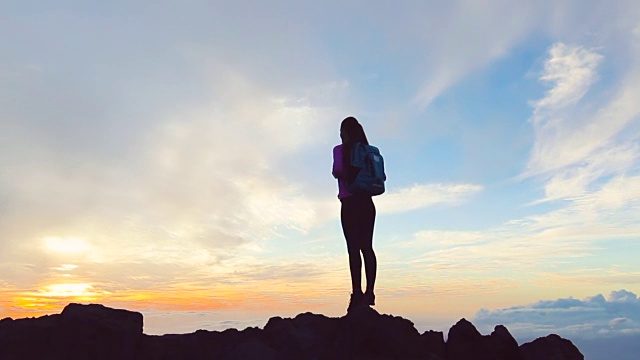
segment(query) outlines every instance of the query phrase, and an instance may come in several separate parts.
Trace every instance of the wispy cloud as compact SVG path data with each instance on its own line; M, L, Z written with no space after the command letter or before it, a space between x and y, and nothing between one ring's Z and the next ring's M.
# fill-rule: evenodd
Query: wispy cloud
M640 282L640 271L624 271L626 268L619 266L613 266L609 267L596 267L584 268L560 273L552 272L543 272L535 284L542 285L552 283L558 286L564 286L568 287L577 284L582 284L592 288L597 284L604 284L610 286L614 284L618 286L629 287L631 288Z
M601 55L578 46L569 46L562 43L557 43L549 51L549 57L545 63L544 71L540 79L551 83L552 87L543 99L534 102L534 114L531 120L535 133L536 140L528 166L528 174L542 173L559 169L583 160L600 144L608 139L596 130L597 120L591 119L587 113L582 113L573 107L588 91L596 78L596 68L602 59Z
M535 20L538 15L537 9L525 3L511 6L494 2L481 5L472 1L462 1L455 3L448 3L439 10L440 14L446 13L448 15L433 17L423 23L422 28L426 35L422 38L426 40L424 46L432 53L437 53L439 56L429 57L426 65L430 70L426 75L426 80L415 96L414 101L419 107L424 108L445 91L471 73L507 54L510 48L524 37L536 24ZM431 36L437 32L438 36Z
M637 209L638 202L637 195L625 194L623 202L617 194L622 188L601 191L612 193L605 196L598 192L589 197L578 199L572 205L537 215L527 216L521 219L514 219L494 228L471 231L458 231L426 230L415 233L411 239L403 241L394 248L407 250L399 251L405 263L410 264L410 269L420 274L425 273L435 276L453 277L468 273L470 264L473 264L473 276L479 278L489 278L502 273L504 269L512 269L514 276L498 275L505 277L517 277L538 278L541 268L551 268L561 274L576 265L583 259L592 258L603 251L601 241L623 241L632 240L640 234L640 227L634 219L640 216ZM636 179L625 185L631 194L635 194ZM619 265L612 261L611 266ZM607 281L596 282L601 285Z
M376 200L377 207L380 213L393 213L409 211L440 204L458 204L468 200L472 196L482 190L482 186L475 184L417 184L410 187L393 190Z
M534 113L531 120L535 133L535 143L524 176L541 176L548 179L545 189L546 196L541 201L572 199L594 190L608 177L618 176L637 171L640 153L636 142L640 134L632 128L640 113L640 106L632 99L640 95L634 83L640 78L640 72L632 68L617 85L617 90L610 99L600 94L594 95L590 101L584 99L597 77L597 67L605 58L596 52L582 47L557 43L550 50L541 79L554 84L543 99L534 102Z
M540 79L553 85L544 98L533 103L537 112L542 112L548 109L560 109L578 102L586 93L596 79L596 68L602 60L602 55L578 46L569 46L563 43L555 43L549 51L549 57L544 65L544 71ZM551 126L554 124L547 124L554 119L546 119L534 117L533 121L537 122L548 121L546 125Z

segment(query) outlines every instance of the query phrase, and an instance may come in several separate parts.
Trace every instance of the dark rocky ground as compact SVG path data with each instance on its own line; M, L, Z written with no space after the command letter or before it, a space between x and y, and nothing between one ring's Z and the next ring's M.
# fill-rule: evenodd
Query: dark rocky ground
M319 359L363 359L494 360L583 360L583 355L570 341L553 334L522 345L518 344L504 326L498 325L490 335L481 335L471 323L463 318L449 330L446 343L442 332L428 331L420 334L410 320L389 315L382 315L370 308L364 307L344 317L335 318L309 313L299 314L294 319L275 317L270 319L263 329L249 328L243 330L229 329L221 332L200 330L190 334L154 336L143 334L143 318L141 313L105 307L97 304L88 305L70 304L60 314L15 320L7 318L0 321L0 360L35 359L65 360L84 359L162 360L167 359Z

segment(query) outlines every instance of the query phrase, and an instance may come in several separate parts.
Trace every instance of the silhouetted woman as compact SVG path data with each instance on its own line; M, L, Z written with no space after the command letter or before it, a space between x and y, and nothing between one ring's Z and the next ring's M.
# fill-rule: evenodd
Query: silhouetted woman
M376 213L375 207L370 195L354 194L349 192L348 185L356 176L357 168L352 168L350 164L351 155L354 143L359 142L369 144L361 124L353 117L347 117L342 121L340 129L341 144L333 148L333 176L338 179L339 190L338 197L341 202L341 223L347 245L352 286L352 292L347 312L351 311L357 305L375 305L374 287L376 276L377 260L372 246L374 225ZM361 253L364 260L366 275L366 291L362 293L361 282L361 270L362 266Z

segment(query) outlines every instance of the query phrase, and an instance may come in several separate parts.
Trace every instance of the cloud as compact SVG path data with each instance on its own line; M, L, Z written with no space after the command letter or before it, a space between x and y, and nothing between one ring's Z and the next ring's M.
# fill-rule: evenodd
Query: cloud
M598 76L596 69L606 58L598 53L580 46L557 43L551 47L540 79L554 84L545 97L533 103L534 109L531 121L535 134L535 141L524 177L536 176L548 179L545 185L545 197L538 201L572 200L576 197L587 196L612 177L619 177L637 172L640 152L637 142L640 133L633 130L640 113L640 106L632 99L640 95L634 84L640 77L640 72L635 69L628 69L623 77L615 84L613 96L596 92L586 101L585 96L592 88ZM639 49L630 45L635 59L640 55Z
M187 282L184 273L203 282L223 283L235 269L248 269L249 264L230 260L263 252L262 244L289 231L301 235L327 219L335 206L321 199L333 198L330 174L326 171L326 186L317 192L309 192L304 177L292 181L289 160L299 154L316 156L338 125L337 110L329 99L346 86L343 82L329 82L286 93L276 92L236 71L233 66L212 68L193 59L193 67L201 69L202 79L190 78L201 88L209 88L187 107L170 102L152 102L131 113L127 103L108 96L114 103L106 106L107 99L91 99L101 103L105 118L91 118L96 113L76 114L71 100L82 88L58 90L60 103L45 101L38 107L22 108L14 104L27 103L33 94L56 93L55 84L45 75L30 68L23 69L28 75L14 77L4 90L13 85L20 85L12 96L19 100L0 110L0 129L12 140L1 144L0 163L5 170L0 175L0 267L3 281L19 286L13 294L20 298L20 289L40 289L61 284L87 284L99 291L127 294L132 289L148 291ZM66 103L71 104L66 114L73 121L59 121L51 116ZM92 120L105 123L96 130L90 126ZM115 78L114 83L125 87L126 81ZM61 269L64 263L74 267Z
M521 275L538 272L540 267L553 266L561 259L569 260L591 256L596 249L588 240L580 236L590 234L591 229L563 225L541 230L535 229L534 224L506 224L497 228L480 231L419 231L410 239L402 242L401 248L410 250L406 255L405 262L411 264L413 271L432 274L439 272L446 276L454 276L451 274L468 274L469 264L473 264L473 276L491 277L505 268L517 269Z
M400 28L407 27L423 35L415 38L405 37L420 45L431 55L424 56L422 71L424 80L413 99L414 103L421 108L427 107L432 101L476 71L488 66L510 53L520 44L530 39L533 34L546 34L552 39L568 39L572 41L590 41L600 45L607 41L617 44L621 26L624 30L638 25L628 10L633 6L631 1L624 1L612 6L604 6L596 1L590 1L587 6L581 1L552 2L526 1L510 5L495 0L480 4L473 1L459 1L439 4L413 5L412 16L404 15ZM601 55L583 48L571 46L558 41L551 49L553 61L546 63L543 80L558 83L539 105L557 105L576 100L594 79L594 67L599 63ZM611 27L606 19L615 19L620 27ZM602 15L591 16L595 12ZM424 14L438 14L431 16Z
M106 6L103 12L91 7L67 8L63 10L44 6L24 17L9 12L3 26L11 26L17 35L31 36L33 41L12 41L14 54L33 54L0 63L0 75L4 81L0 91L0 131L10 140L1 144L0 165L10 170L0 175L0 208L4 238L0 246L9 246L15 236L27 241L45 236L77 236L79 226L103 233L109 228L116 239L127 233L140 239L190 233L193 241L209 239L214 247L247 242L248 225L255 225L257 238L280 226L308 229L313 221L308 199L297 184L285 181L290 171L277 162L324 139L329 123L324 118L339 118L332 111L346 85L322 70L324 62L310 52L311 41L300 38L304 31L292 31L293 24L267 16L253 16L243 7L228 6L220 11L195 11L169 5L148 8L146 16L129 7L139 18L116 27L105 14L118 18L123 15L115 6ZM190 27L163 26L176 23L174 14L188 15ZM238 28L238 38L231 36L202 36L209 31L231 31ZM256 47L248 44L274 48L270 56L255 57ZM43 42L62 49L74 49L72 58L66 59L67 51L48 51ZM254 10L283 15L271 6ZM35 234L27 229L47 229L51 234ZM28 26L27 17L39 26ZM245 16L252 21L236 21ZM85 23L86 16L96 20Z
M438 16L429 19L422 27L426 40L424 46L431 53L438 56L427 57L425 67L431 70L425 76L426 80L414 98L414 102L422 108L426 107L446 90L470 74L507 54L512 46L522 40L536 25L535 19L539 10L527 3L512 6L493 2L480 5L472 1L462 1L455 3L449 3L445 6L439 5Z
M638 303L638 299L637 295L631 292L630 292L623 289L621 290L611 292L610 296L609 297L609 301L613 302L622 303L629 303L633 304Z
M268 319L261 315L236 313L233 319L231 314L217 311L202 312L186 311L179 312L159 311L148 309L142 311L144 318L144 333L150 335L157 335L190 333L201 329L205 329L211 331L222 331L231 328L242 330L248 327L264 327Z
M546 272L541 274L541 277L534 283L542 285L546 283L552 283L562 287L574 285L585 285L589 287L614 284L620 286L632 286L636 284L640 281L640 272L636 271L624 271L618 266L614 265L608 268L604 267L584 268L571 271L566 271L562 273L554 272Z
M577 103L586 93L596 79L596 69L602 60L603 56L599 54L579 46L569 46L563 43L556 43L549 49L549 59L545 62L543 74L540 78L541 81L552 83L553 87L549 90L544 98L535 102L534 105L537 111L543 111L547 109L559 109ZM534 122L548 120L552 119L533 118ZM543 124L551 127L554 124Z
M376 200L377 209L381 213L394 213L410 211L439 204L458 204L465 201L471 196L482 190L482 186L474 184L417 184L410 187L398 189L390 191Z
M551 82L553 86L543 99L534 102L534 114L531 120L534 127L536 140L528 166L528 174L545 172L564 167L583 159L600 144L607 139L600 137L605 134L597 133L596 126L588 123L597 124L597 120L589 119L588 115L576 111L572 114L565 111L582 99L596 79L596 68L602 59L601 55L578 46L569 46L562 43L555 43L549 51L549 57L546 61L544 70L540 79L547 82ZM599 137L601 141L593 141Z
M411 237L398 237L393 244L394 259L400 264L410 265L408 271L446 279L470 277L470 281L499 277L506 283L532 279L543 287L552 284L571 286L578 284L598 285L611 284L622 286L636 283L638 278L632 267L632 262L625 257L613 258L606 267L589 272L585 270L577 272L573 269L581 269L582 264L598 257L607 256L610 243L633 247L632 243L640 233L640 228L636 220L639 215L637 208L638 200L635 191L637 180L631 178L629 182L621 182L615 191L609 188L578 198L572 203L558 209L507 221L501 225L481 230L424 230L415 232ZM504 269L518 269L511 275L504 275ZM627 191L623 201L615 195L623 191ZM473 264L473 276L469 275L469 264ZM551 269L542 273L540 269Z
M521 339L532 339L552 332L571 339L576 338L586 339L619 337L625 335L640 333L640 303L635 293L625 290L614 291L606 298L600 294L585 299L565 298L554 300L544 300L532 304L494 310L482 309L477 312L473 321L477 326L485 328L491 328L497 324L502 324L508 327L515 336Z

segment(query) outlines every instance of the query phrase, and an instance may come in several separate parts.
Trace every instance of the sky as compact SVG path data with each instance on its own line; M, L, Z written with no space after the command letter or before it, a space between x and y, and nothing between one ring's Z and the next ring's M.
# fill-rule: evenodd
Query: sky
M410 318L420 329L445 330L463 316L488 328L500 322L514 326L523 341L553 331L583 339L640 334L640 221L640 8L635 1L322 1L147 1L95 3L3 0L0 9L0 319L58 313L68 302L97 303L143 312L149 335L263 325L270 316L291 316L308 311L338 317L345 313L350 291L346 245L340 228L336 181L331 177L332 147L339 143L339 122L347 116L356 116L385 159L388 192L374 199L377 211L374 245L378 258L377 311Z

